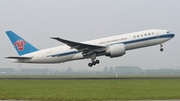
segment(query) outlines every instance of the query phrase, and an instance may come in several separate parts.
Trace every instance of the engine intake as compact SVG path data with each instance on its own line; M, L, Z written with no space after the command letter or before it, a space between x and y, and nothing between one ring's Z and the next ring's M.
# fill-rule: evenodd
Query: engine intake
M114 44L116 45L111 45L107 48L106 52L106 56L109 56L111 58L122 56L125 54L125 48L124 44Z

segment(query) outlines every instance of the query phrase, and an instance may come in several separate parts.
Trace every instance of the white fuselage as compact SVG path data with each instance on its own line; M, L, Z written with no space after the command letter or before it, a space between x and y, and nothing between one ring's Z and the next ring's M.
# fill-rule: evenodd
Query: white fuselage
M146 30L144 31L143 31L131 33L120 35L104 38L94 40L83 42L82 43L101 46L109 46L115 44L124 44L126 52L128 50L130 50L145 47L159 44L163 43L171 39L174 35L173 33L168 31L169 30ZM65 62L69 61L82 59L87 58L82 55L82 53L75 49L73 49L70 47L66 45L62 45L64 46L61 46L45 49L30 53L22 56L29 57L34 57L31 59L24 59L20 60L16 59L12 59L11 58L12 62L21 63L58 63ZM101 54L104 55L106 54Z

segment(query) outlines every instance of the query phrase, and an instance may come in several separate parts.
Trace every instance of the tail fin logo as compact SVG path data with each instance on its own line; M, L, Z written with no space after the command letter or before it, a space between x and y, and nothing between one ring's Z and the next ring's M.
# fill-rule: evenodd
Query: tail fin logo
M14 44L15 47L16 45L19 51L23 51L24 50L24 46L26 43L26 41L22 40L17 40Z

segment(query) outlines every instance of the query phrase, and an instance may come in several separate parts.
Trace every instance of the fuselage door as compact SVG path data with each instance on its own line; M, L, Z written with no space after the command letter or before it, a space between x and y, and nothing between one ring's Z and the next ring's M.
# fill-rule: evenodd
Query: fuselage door
M159 32L157 32L159 31L155 32L157 38L161 37L159 36Z

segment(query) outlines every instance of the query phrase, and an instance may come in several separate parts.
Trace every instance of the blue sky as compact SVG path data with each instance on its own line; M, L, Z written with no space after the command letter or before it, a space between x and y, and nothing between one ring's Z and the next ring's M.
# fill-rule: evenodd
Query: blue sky
M12 30L17 33L32 44L38 48L41 49L58 46L63 44L49 38L52 36L57 36L71 40L80 42L84 41L89 40L111 36L121 34L149 29L166 29L174 32L176 36L171 40L164 44L165 51L161 53L159 50L160 46L159 45L151 47L127 51L125 55L121 57L117 58L111 59L107 57L101 57L97 58L102 62L98 65L90 69L87 65L91 60L82 60L69 62L61 64L51 64L47 65L41 64L22 64L22 68L66 68L71 67L74 69L82 70L83 69L96 70L100 70L106 66L116 66L127 65L138 66L144 69L174 68L180 68L180 59L179 55L180 49L179 43L180 35L179 37L180 29L180 0L1 0L0 3L0 26L1 40L0 44L1 48L0 60L1 66L0 68L10 67L19 68L19 64L15 64L4 58L4 57L9 56L16 56L18 55L15 50L12 46L8 38L5 33L6 30Z

